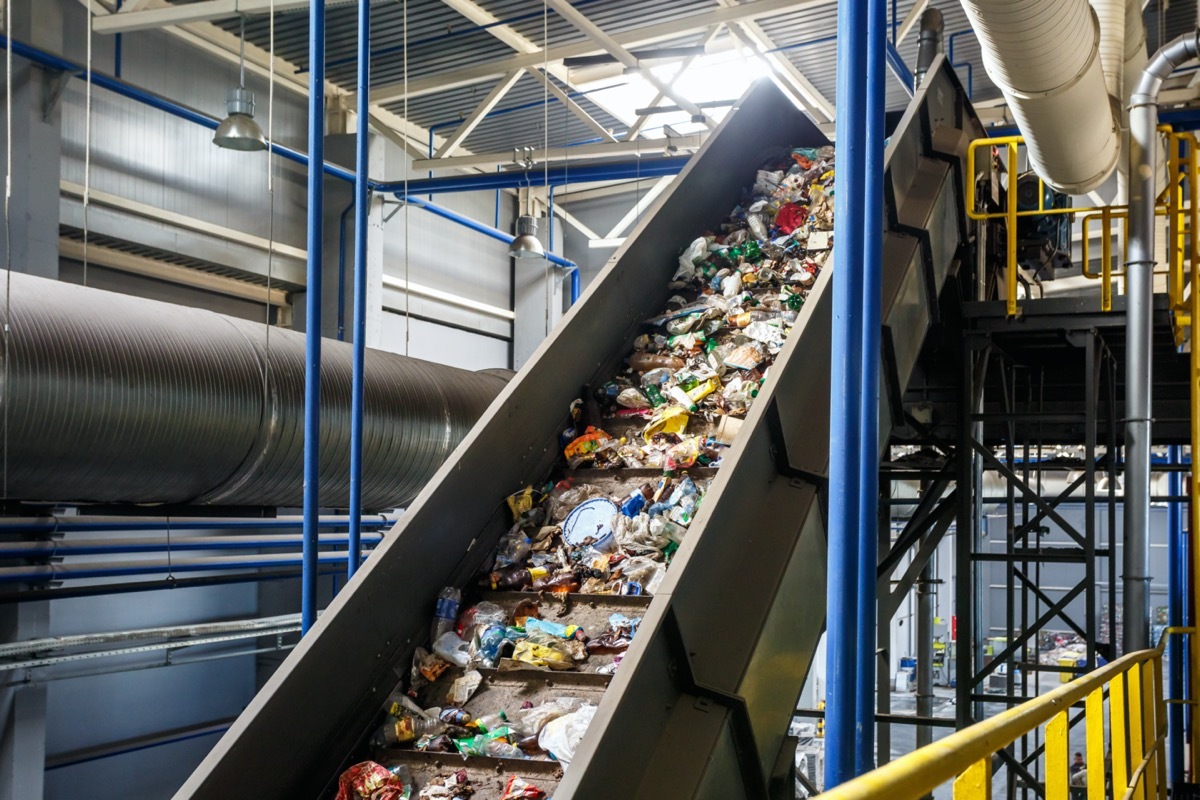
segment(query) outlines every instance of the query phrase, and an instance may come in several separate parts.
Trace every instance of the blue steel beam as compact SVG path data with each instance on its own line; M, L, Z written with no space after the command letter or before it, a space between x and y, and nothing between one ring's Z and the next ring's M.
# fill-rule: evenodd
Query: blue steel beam
M127 517L48 517L11 518L0 521L0 535L31 534L53 534L77 532L153 531L169 529L174 531L243 530L294 530L303 529L303 517L254 518L250 517L228 518L215 517L209 518L200 517L131 519ZM331 515L318 518L318 528L326 530L349 526L349 516ZM364 528L391 527L399 518L381 515L370 515L362 519L361 524Z
M309 3L309 60L311 67L309 87L308 122L307 239L306 313L306 356L304 422L304 478L303 491L304 539L302 565L302 634L307 634L316 620L318 551L320 408L320 397L322 276L323 172L317 165L323 163L324 135L324 71L325 3Z
M0 568L0 584L14 584L21 583L38 584L68 580L195 572L221 571L302 566L307 559L304 554L295 552L275 555L243 556L179 559L161 562L98 562L94 564L51 565L44 567ZM317 565L344 564L348 556L347 551L327 551L313 554Z
M1186 534L1183 527L1183 504L1175 501L1168 504L1168 625L1172 627L1184 627L1184 610L1188 601ZM1168 705L1168 737L1169 741L1168 770L1170 785L1178 787L1184 780L1184 706L1175 703ZM1184 643L1178 635L1168 640L1168 698L1184 698ZM1168 478L1168 494L1177 497L1182 494L1182 472L1171 471ZM1172 464L1181 464L1181 446L1170 446L1169 459Z
M348 579L352 578L359 565L358 556L361 550L361 529L358 523L361 517L362 501L362 481L365 349L367 296L367 260L366 247L368 231L368 125L358 124L356 133L355 236L352 379L351 394L351 422L349 504L351 519L348 548L353 557L347 559ZM358 120L369 119L370 61L369 57L370 27L370 0L358 0Z
M379 183L374 186L377 191L392 193L406 191L412 195L533 187L614 180L633 180L639 178L658 177L679 174L691 156L662 156L642 158L627 162L574 165L568 164L536 170L460 175L402 182Z
M859 477L856 463L859 450L859 412L862 372L862 280L865 191L866 64L861 54L868 52L867 0L843 0L838 3L837 92L839 112L836 121L837 160L835 178L835 239L839 244L834 250L830 417L830 465L828 505L826 735L825 788L830 790L855 776L856 709L858 521Z
M411 195L406 196L396 191L395 196L401 201L423 209L435 215L454 222L482 234L507 244L511 244L515 237L503 231L473 220L449 209ZM569 269L575 267L576 263L557 255L548 253L546 259L557 266Z
M895 44L884 36L884 41L881 46L887 61L888 66L910 97L914 94L915 80L911 71L904 61ZM870 57L874 58L874 51L870 51Z
M201 551L256 550L260 549L293 548L302 543L302 535L285 534L270 536L206 536L178 538L168 542L162 539L81 540L64 542L58 540L26 542L0 542L0 559L36 560L71 556L140 553L170 553ZM321 546L346 546L349 540L348 534L324 534L319 541ZM372 547L383 541L382 534L367 534L363 540Z
M863 239L861 329L861 391L858 408L859 439L857 457L858 479L857 643L855 746L857 775L865 774L875 768L875 709L876 575L878 559L879 373L881 343L881 313L884 151L885 147L885 54L896 51L887 36L887 0L869 0L866 71L866 105L864 190L861 214ZM910 73L907 86L911 94L912 79Z

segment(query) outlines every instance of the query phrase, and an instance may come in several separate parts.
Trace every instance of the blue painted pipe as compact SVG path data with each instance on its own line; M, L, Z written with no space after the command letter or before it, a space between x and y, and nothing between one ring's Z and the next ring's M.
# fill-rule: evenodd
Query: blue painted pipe
M500 172L450 176L411 181L377 183L374 187L377 191L386 193L407 192L411 195L532 187L613 180L629 180L678 174L688 162L690 156L664 156L643 158L621 163L554 166L545 170Z
M885 51L895 49L887 37L887 0L869 0L866 58L865 162L862 213L863 238L861 328L861 392L857 413L860 435L857 459L859 490L858 498L857 623L856 717L855 730L856 773L860 775L875 769L875 727L876 573L878 557L879 385L883 225L883 187L885 135Z
M114 76L119 79L122 75L123 37L121 33L117 33L114 38ZM123 0L116 0L114 11L118 13L122 10L123 4Z
M66 542L55 540L32 542L0 542L0 560L60 558L69 556L180 552L286 548L293 549L303 541L302 535L277 535L268 537L248 536L210 536L188 537L173 540L140 538L115 540L89 540ZM349 534L328 534L319 537L321 547L347 545ZM367 534L363 541L372 546L379 544L384 538L379 534Z
M355 206L355 202L353 198L341 213L339 224L338 289L337 316L337 341L344 341L344 319L345 267L345 235L346 219Z
M973 99L973 67L971 62L960 62L956 63L954 59L954 45L957 38L964 35L974 35L974 31L970 28L966 28L949 35L946 40L947 44L947 58L952 68L965 68L967 72L967 94L969 99Z
M1184 610L1188 602L1187 563L1183 554L1186 546L1182 503L1176 501L1168 503L1168 626L1181 628L1184 624ZM1172 786L1179 786L1184 780L1184 739L1183 734L1184 706L1173 702L1168 707L1168 740L1169 746L1168 767L1169 779ZM1184 642L1176 635L1168 640L1168 698L1184 698ZM1169 494L1176 497L1182 494L1182 473L1173 470L1168 476ZM1168 452L1172 465L1181 463L1181 447L1171 446Z
M292 552L288 554L177 559L166 561L99 562L94 564L51 564L32 567L0 568L0 584L57 582L67 580L197 572L257 569L302 566L308 559L307 555ZM314 572L318 565L343 565L348 556L346 551L313 553Z
M471 219L449 209L414 196L405 196L400 192L394 192L397 199L423 209L435 215L457 223L509 245L515 239L513 235ZM547 254L547 259L552 263L560 267L569 268L577 266L574 262L554 254Z
M581 278L578 266L571 269L570 278L570 302L572 306L578 301L581 291Z
M895 44L886 38L881 46L886 56L887 64L891 71L911 98L915 93L915 80L911 71L904 61Z
M302 590L302 632L307 633L316 621L318 545L320 400L322 274L323 172L317 165L323 163L324 137L324 73L325 2L309 3L309 56L310 70L308 116L308 141L309 155L307 195L306 355L304 421L304 474L303 497L304 532Z
M161 531L169 529L173 531L220 530L298 530L303 528L304 517L255 518L251 517L232 518L180 517L142 518L88 516L84 517L27 517L0 519L0 535L31 534L48 534L80 532ZM317 518L318 529L326 530L348 527L350 520L346 515L330 515ZM382 515L370 515L361 519L361 527L373 529L393 526L399 518Z
M830 449L827 608L826 744L825 789L833 788L854 777L856 764L855 749L858 578L858 507L860 479L856 463L859 451L859 417L862 371L862 286L865 171L866 67L862 54L868 52L867 0L843 0L838 3L837 94L835 200L835 237L833 284L833 314L830 411Z
M353 324L354 328L352 367L349 502L350 522L347 567L347 579L352 578L360 562L361 540L362 479L365 351L367 292L367 255L366 250L368 227L368 125L364 124L369 117L370 67L369 51L370 33L370 0L358 0L358 67L357 72L358 114L359 124L356 132L355 237L354 290Z

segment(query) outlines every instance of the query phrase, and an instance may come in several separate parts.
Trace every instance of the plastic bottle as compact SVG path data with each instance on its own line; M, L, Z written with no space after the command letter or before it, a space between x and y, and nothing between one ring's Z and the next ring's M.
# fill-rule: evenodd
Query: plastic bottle
M629 358L629 364L632 369L638 372L647 372L654 369L663 368L674 370L682 369L685 365L684 360L669 355L644 352L639 351L632 354Z
M380 748L391 747L412 742L426 735L437 736L447 729L447 724L438 719L426 719L407 714L397 717L389 717L386 722L377 729L371 739L371 746Z
M557 593L562 593L577 592L581 584L579 577L573 572L569 572L549 577L544 577L534 581L533 588L536 592L545 590Z
M482 733L487 733L495 730L507 724L507 717L504 711L502 710L494 713L485 715L473 721L470 726Z
M518 747L503 740L495 739L486 741L480 748L480 755L498 758L514 758L521 759L526 758L525 753Z
M432 628L431 640L435 641L445 633L454 630L462 598L461 591L454 587L445 587L438 596Z
M548 570L538 567L529 568L517 567L510 567L500 570L496 570L481 578L479 582L480 586L496 591L516 591L522 589L547 576Z
M439 719L447 724L461 727L466 726L472 721L470 713L462 709L450 707L442 709L439 715Z

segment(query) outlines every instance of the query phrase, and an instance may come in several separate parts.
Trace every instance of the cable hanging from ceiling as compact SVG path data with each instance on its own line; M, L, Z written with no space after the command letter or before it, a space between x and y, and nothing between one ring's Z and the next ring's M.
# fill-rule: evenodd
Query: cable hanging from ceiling
M89 221L91 178L92 112L93 68L93 12L89 7L85 10L86 24L86 50L85 123L84 162L83 221L82 259L83 269L82 281L84 286L88 286L89 248Z

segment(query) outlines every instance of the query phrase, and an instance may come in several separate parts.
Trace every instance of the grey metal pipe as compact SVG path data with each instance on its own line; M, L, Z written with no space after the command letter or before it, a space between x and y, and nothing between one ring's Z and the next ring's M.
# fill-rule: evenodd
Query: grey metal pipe
M1163 81L1176 69L1200 55L1200 30L1170 42L1153 56L1141 76L1130 100L1129 201L1129 256L1127 264L1127 322L1124 503L1123 643L1125 653L1149 647L1149 603L1150 455L1152 416L1152 313L1156 182L1158 97Z
M920 21L918 56L914 75L916 88L920 87L935 57L942 52L944 21L941 11L930 6L922 14Z
M916 628L917 644L916 708L917 716L928 717L933 716L933 582L932 557L922 570L916 586L917 600L917 624ZM922 725L917 727L916 736L917 748L922 747L932 742L932 727Z
M0 496L10 499L73 502L184 503L230 506L299 506L302 501L303 406L305 351L304 334L209 312L12 273L10 300L0 303L0 322L11 324L8 362L0 373L0 404L6 404L7 432L0 446ZM366 355L363 509L391 509L411 502L505 384L504 379L370 349ZM348 503L351 349L348 344L326 340L322 365L321 506L344 509Z

